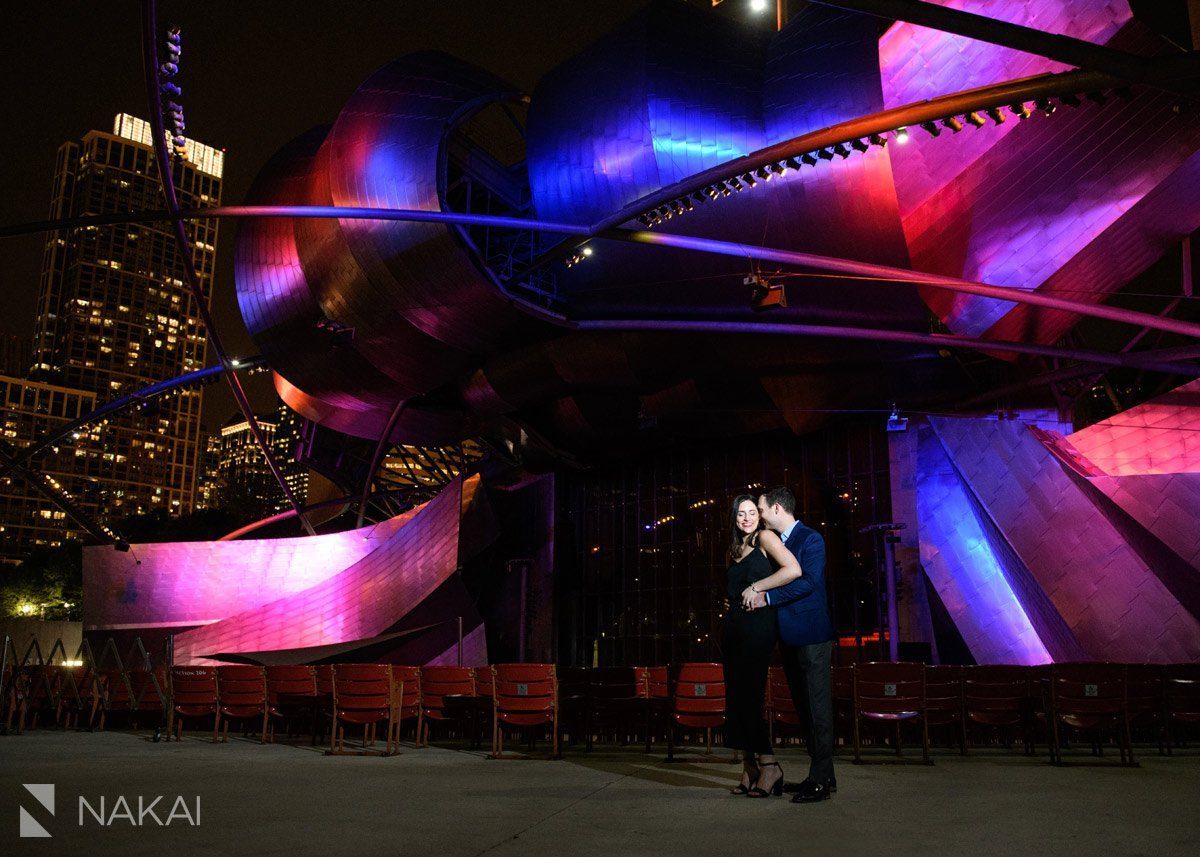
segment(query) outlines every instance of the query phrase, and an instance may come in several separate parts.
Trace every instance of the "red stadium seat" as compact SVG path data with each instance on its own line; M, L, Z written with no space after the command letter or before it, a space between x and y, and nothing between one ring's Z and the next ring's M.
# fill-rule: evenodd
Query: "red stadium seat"
M1050 728L1051 761L1055 764L1064 764L1060 732L1065 728L1090 731L1097 736L1092 742L1093 755L1102 755L1099 733L1106 726L1111 726L1116 731L1122 765L1134 766L1130 732L1129 711L1126 702L1126 667L1121 664L1099 663L1059 663L1052 666L1050 673L1048 703L1046 707Z
M275 720L283 720L289 722L298 715L305 714L315 717L318 698L315 668L309 665L270 665L265 668L265 677L268 701L268 738L273 741Z
M428 744L432 723L459 722L465 726L470 723L470 709L474 707L476 695L472 668L452 666L426 666L421 668L422 702L422 719L424 726L424 734L420 736L420 742ZM464 705L458 705L458 701L465 701Z
M920 720L922 729L922 763L932 764L929 754L928 719L925 684L925 666L919 663L868 662L856 664L853 669L854 762L860 764L864 762L861 752L861 721L865 719L894 725L894 749L897 756L901 755L900 736L900 724L905 721Z
M355 755L395 755L398 751L398 738L399 714L404 702L404 689L402 683L394 680L392 664L336 664L332 668L333 701L330 746L327 755L346 755L343 722L363 725L363 749ZM372 753L365 748L373 741L373 726L384 722L386 731L386 749L382 754Z
M172 667L170 685L171 701L168 717L168 734L174 734L177 741L182 739L184 719L213 716L213 742L217 742L219 722L216 667L197 667Z
M264 667L255 665L222 665L217 667L218 706L217 713L218 730L224 721L223 741L228 742L229 721L254 719L260 722L260 743L266 743L268 715L268 702Z
M722 665L713 663L684 663L679 666L673 685L672 704L668 734L668 761L674 761L675 732L678 727L704 730L706 743L706 757L712 758L712 730L722 728L725 723L725 698L726 692Z
M493 666L494 683L493 698L493 740L491 758L499 759L508 758L503 751L504 727L530 728L540 726L550 726L552 746L552 758L559 759L559 724L558 687L555 665L550 664L501 664Z

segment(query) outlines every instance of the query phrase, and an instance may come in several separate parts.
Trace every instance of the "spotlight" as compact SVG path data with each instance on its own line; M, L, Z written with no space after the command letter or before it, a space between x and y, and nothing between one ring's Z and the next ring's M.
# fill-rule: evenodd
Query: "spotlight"
M720 193L720 191L717 186L709 186L703 191L708 195L711 200L716 200Z
M727 197L731 195L732 191L728 183L723 183L720 187L720 192L723 197Z
M818 161L812 152L803 154L800 159L804 165L815 166Z
M886 428L887 432L903 432L907 430L908 424L908 419L900 416L895 406L887 421Z
M755 311L762 311L779 307L787 308L786 296L783 284L773 284L757 274L752 274L744 278L743 284L751 287L751 309Z
M834 156L831 150L825 149L821 149L816 153L819 158L830 161L832 160Z
M964 119L975 127L977 128L982 127L987 123L985 119L978 111L971 111L964 115Z
M1076 94L1067 94L1059 98L1060 102L1072 108L1077 108L1081 106L1082 102Z
M788 166L786 162L778 162L780 163L775 163L768 166L769 171L773 174L781 176L785 175L788 169Z
M750 0L749 6L752 12L761 13L765 11L768 7L768 0Z
M690 195L692 199L699 203L704 203L706 200L705 192L701 191L697 191Z
M786 163L789 168L795 170L800 170L802 166L801 162L794 157L787 159Z
M934 121L921 122L921 127L932 137L936 138L940 133L940 129Z
M1048 116L1054 113L1056 109L1056 105L1051 102L1046 98L1036 99L1035 103L1036 107Z
M757 184L757 182L753 175L749 173L741 176L741 181L747 186L751 188L755 187Z
M583 256L587 257L592 255L594 251L590 246L584 246L581 251Z
M991 108L987 111L988 115L996 125L1001 125L1008 119L998 106Z
M1029 118L1030 114L1030 110L1026 104L1022 102L1018 102L1009 106L1009 112L1023 120Z
M873 145L879 147L886 147L887 143L887 138L881 134L877 133L870 135L869 142Z
M680 201L676 200L670 203L671 208L676 215L682 215L685 211L684 207Z
M844 159L849 157L850 151L844 143L839 143L832 147L832 151Z
M727 185L735 191L740 192L743 188L742 184L738 180L735 176L727 181Z
M963 126L962 122L955 116L951 116L943 119L941 124L955 134L962 130Z
M894 134L895 141L899 144L906 144L909 139L909 133L907 127L902 126L897 128Z
M769 181L773 174L764 168L760 168L754 172L755 177L756 176L764 182Z
M851 147L857 151L863 153L867 152L870 147L869 143L863 139L856 139L850 143Z

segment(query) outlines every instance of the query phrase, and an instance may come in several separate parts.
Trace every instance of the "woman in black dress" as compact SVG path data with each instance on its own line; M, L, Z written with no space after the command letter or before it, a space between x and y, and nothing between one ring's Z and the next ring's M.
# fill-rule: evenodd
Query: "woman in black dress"
M725 746L743 751L743 777L731 794L758 797L782 795L783 771L775 760L763 711L769 667L778 636L775 608L749 609L749 601L755 593L781 586L799 577L802 573L797 560L774 532L761 528L756 500L748 494L734 499L731 515L730 566L728 570L726 593L730 607L722 628L722 652L726 690Z

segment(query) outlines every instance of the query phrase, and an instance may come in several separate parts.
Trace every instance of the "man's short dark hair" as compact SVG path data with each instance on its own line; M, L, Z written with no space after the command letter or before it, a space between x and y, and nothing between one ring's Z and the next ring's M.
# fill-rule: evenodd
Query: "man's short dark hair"
M778 505L786 512L794 517L796 509L796 498L788 488L780 486L776 487L764 492L763 496L765 500L767 508Z

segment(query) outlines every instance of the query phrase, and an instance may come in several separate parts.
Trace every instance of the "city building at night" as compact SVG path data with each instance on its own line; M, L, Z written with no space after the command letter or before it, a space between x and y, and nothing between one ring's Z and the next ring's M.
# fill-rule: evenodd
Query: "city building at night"
M175 253L171 227L167 223L88 225L47 234L30 377L94 394L97 404L204 367L207 354L205 332ZM106 500L99 512L109 520L161 510L175 516L192 511L200 450L201 389L183 389L173 396L113 417L100 436L97 448L81 458L87 478L107 482ZM94 130L58 149L50 207L51 217L66 218L162 207L148 122L124 113L117 115L111 131ZM189 209L220 204L225 152L189 139L186 158L179 158L174 171L178 192ZM207 296L211 288L218 229L216 222L195 221L188 224L195 268Z

